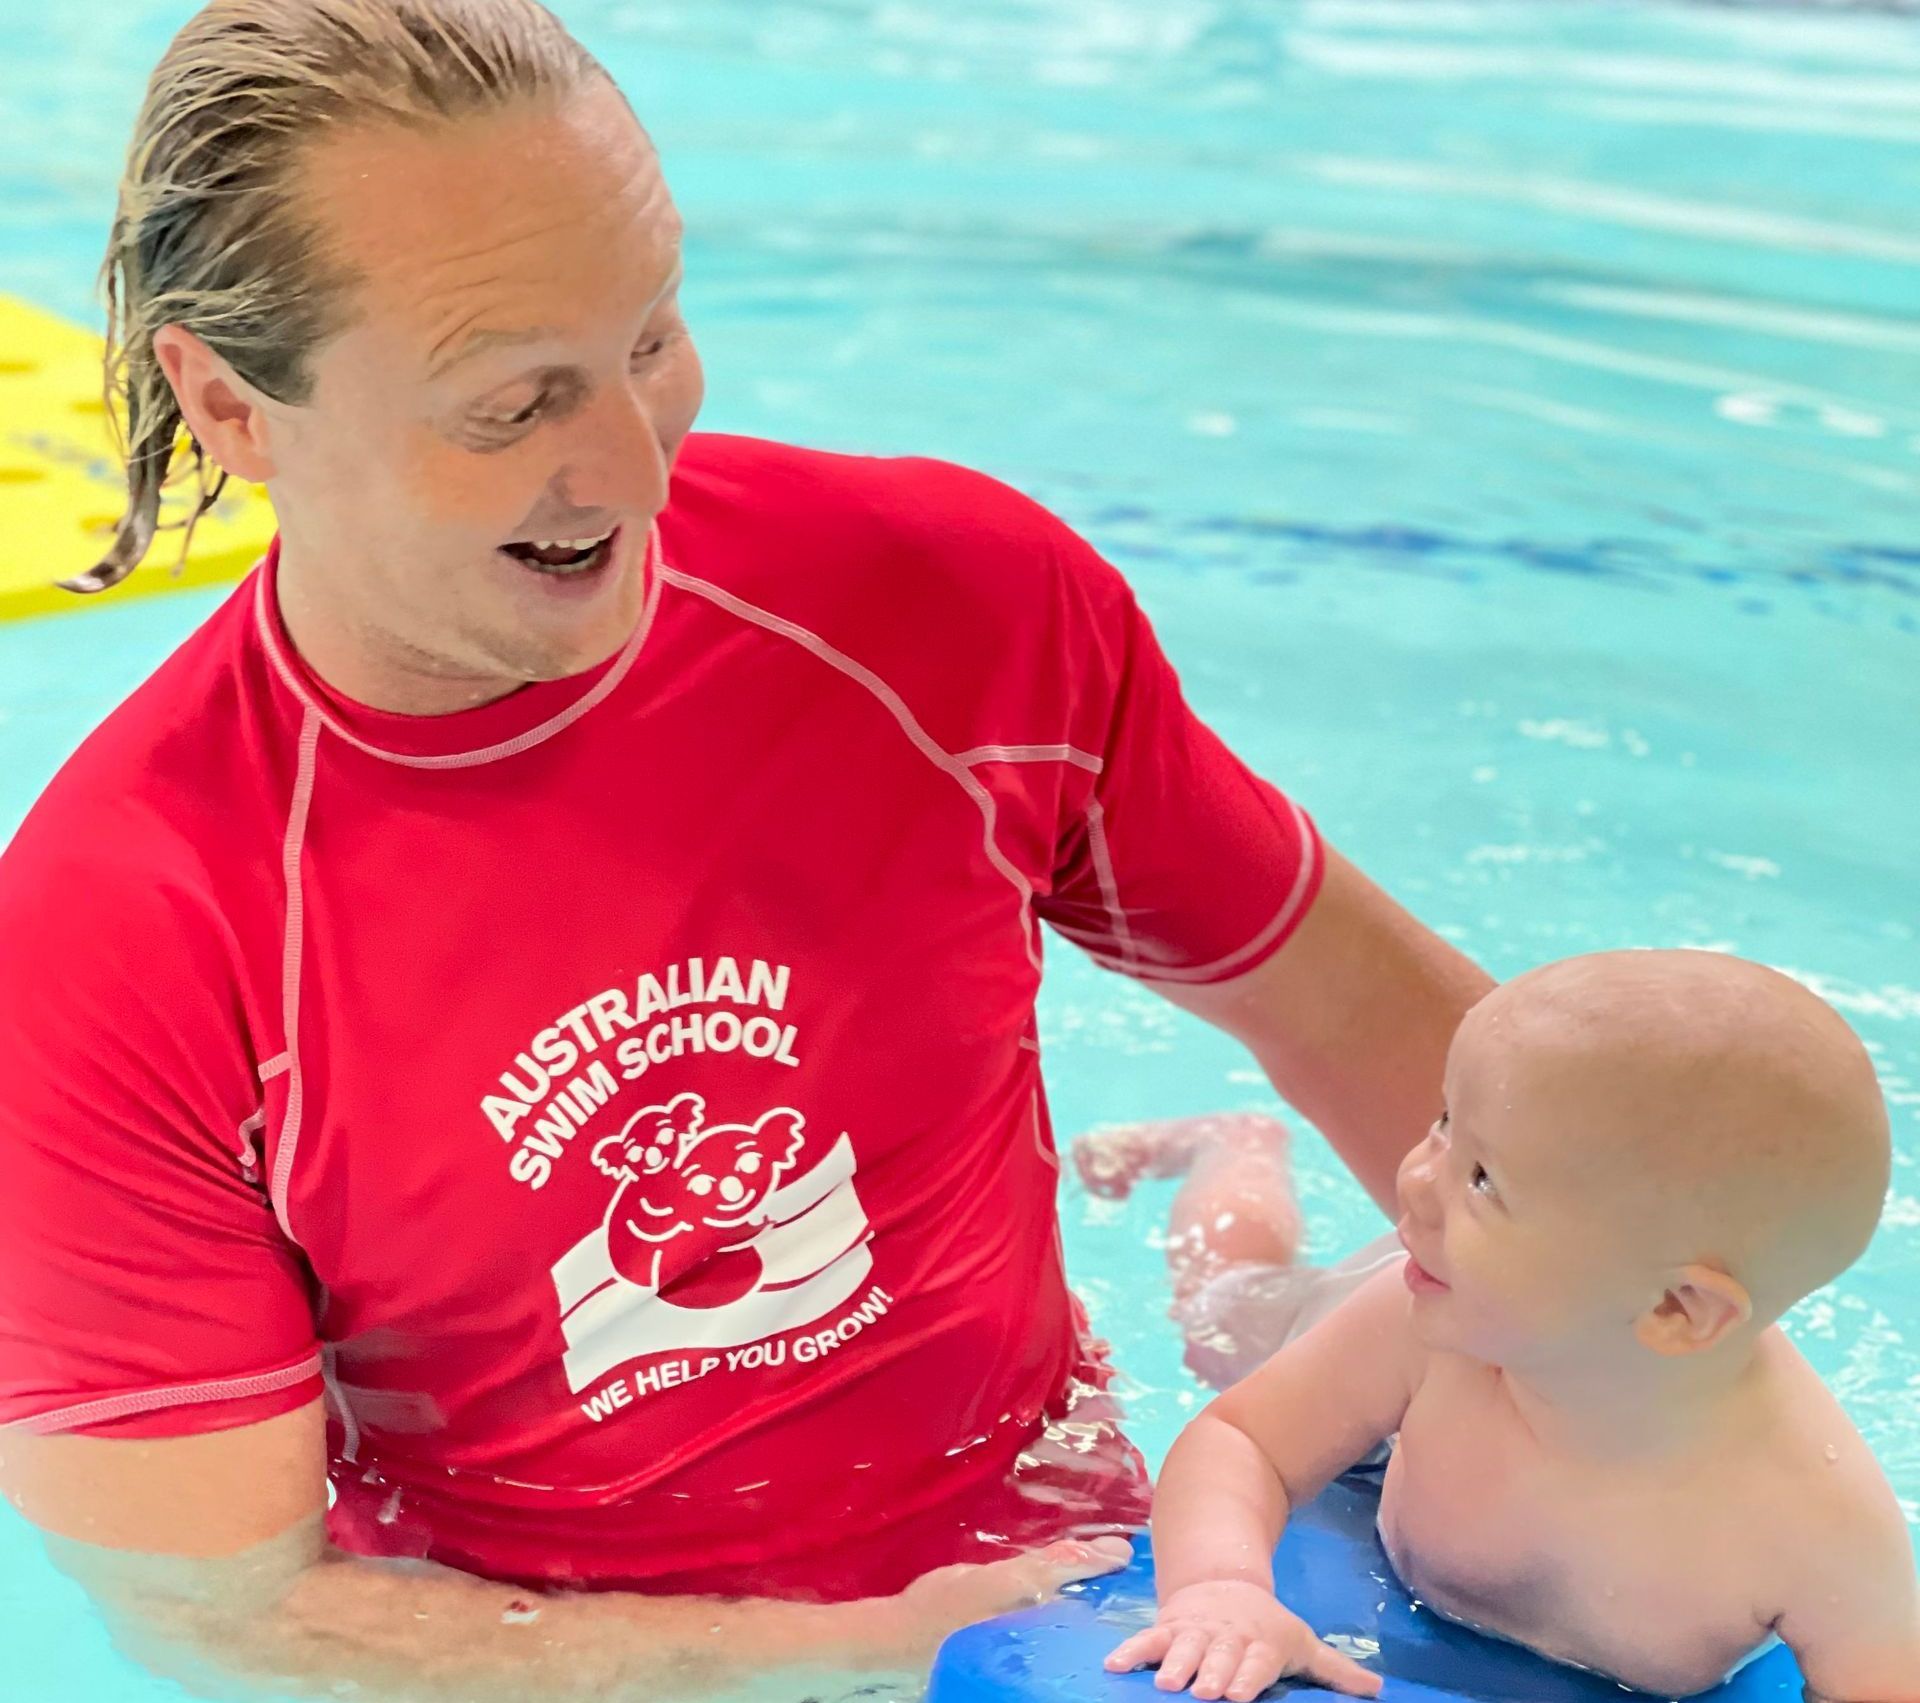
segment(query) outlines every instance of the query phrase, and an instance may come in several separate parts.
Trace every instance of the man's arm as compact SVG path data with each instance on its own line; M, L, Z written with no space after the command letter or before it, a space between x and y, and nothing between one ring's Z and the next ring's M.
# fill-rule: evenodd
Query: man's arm
M1397 1168L1438 1114L1447 1048L1460 1020L1495 984L1480 968L1412 916L1330 847L1322 889L1292 938L1259 968L1228 982L1196 986L1148 982L1170 1001L1237 1038L1252 1051L1282 1097L1325 1135L1378 1204L1394 1216Z
M51 1556L94 1596L130 1656L199 1694L336 1696L344 1683L409 1703L578 1703L708 1696L761 1669L922 1671L940 1639L959 1626L1050 1597L1063 1584L1111 1570L1122 1558L1110 1545L1065 1544L989 1566L941 1568L896 1597L835 1605L611 1594L539 1595L426 1564L361 1561L328 1548L325 1537L324 1411L317 1402L279 1419L204 1436L146 1442L11 1433L0 1438L0 1491L48 1536Z

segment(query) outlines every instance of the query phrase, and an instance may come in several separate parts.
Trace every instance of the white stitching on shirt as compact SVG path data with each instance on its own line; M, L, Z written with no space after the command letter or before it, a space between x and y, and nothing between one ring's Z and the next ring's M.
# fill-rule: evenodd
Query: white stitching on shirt
M258 1375L155 1388L121 1396L92 1400L24 1418L0 1427L0 1431L17 1430L38 1434L52 1434L176 1406L256 1397L293 1386L320 1371L320 1355L310 1354L296 1364Z
M1036 1151L1042 1162L1058 1175L1062 1168L1058 1154L1050 1150L1043 1139L1040 1089L1037 1083L1032 1091L1030 1113L1032 1121L1032 1137Z
M1066 744L1045 745L987 745L957 754L955 760L969 767L988 762L1067 762L1097 776L1103 772L1105 766L1101 758Z
M282 1016L289 1063L288 1099L268 1192L283 1233L297 1243L289 1221L287 1196L291 1171L300 1135L304 1108L304 1083L298 1048L304 909L301 866L307 822L314 788L322 720L316 707L308 706L299 738L296 777L283 843L282 866L286 892L286 907L282 970Z
M892 715L908 739L934 766L951 777L982 812L985 856L1019 895L1023 943L1030 961L1038 971L1041 961L1032 908L1032 886L996 843L997 801L958 758L939 745L924 729L898 694L878 675L805 628L751 604L721 588L662 565L662 578L746 621L790 639L867 690Z
M1207 964L1182 967L1141 964L1101 953L1079 941L1096 963L1146 982L1181 982L1202 983L1227 979L1238 967L1258 954L1297 919L1310 889L1320 858L1318 843L1309 822L1297 804L1288 798L1303 854L1294 883L1278 912L1254 937L1235 950Z
M272 665L291 695L332 734L360 752L400 766L425 770L447 770L475 766L517 755L544 742L575 722L608 697L621 683L643 646L658 604L661 573L664 569L657 525L649 535L648 554L658 571L650 575L643 609L635 631L613 666L587 693L540 725L506 741L468 752L425 756L388 751L354 735L314 703L283 650L268 613L265 573L258 578L255 602L257 627Z
M1096 797L1090 800L1085 813L1094 867L1111 928L1111 935L1122 961L1131 968L1137 954L1117 888L1117 882L1104 825L1106 813ZM1106 766L1101 758L1065 743L1024 745L989 744L958 754L954 760L970 768L983 763L1059 762L1071 764L1099 777Z
M1098 882L1107 911L1120 962L1128 971L1134 970L1137 960L1137 952L1118 893L1117 881L1105 828L1105 812L1098 799L1089 800L1086 811L1090 851Z
M337 1345L326 1342L321 1349L321 1372L326 1390L342 1428L342 1459L351 1464L358 1464L362 1437L360 1425L339 1381L337 1367ZM324 1303L321 1310L324 1315Z
M249 1179L257 1179L258 1164L251 1139L263 1130L267 1114L264 1105L238 1126L238 1156L243 1171Z

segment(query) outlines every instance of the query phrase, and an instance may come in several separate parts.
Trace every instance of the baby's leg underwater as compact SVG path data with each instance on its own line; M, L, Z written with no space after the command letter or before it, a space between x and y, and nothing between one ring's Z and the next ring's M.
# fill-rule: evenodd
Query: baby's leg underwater
M1072 1149L1078 1172L1091 1193L1107 1198L1125 1198L1139 1180L1185 1175L1171 1210L1166 1246L1174 1298L1172 1315L1187 1337L1187 1364L1203 1381L1222 1388L1254 1369L1282 1345L1298 1303L1288 1299L1317 1273L1297 1265L1304 1229L1290 1174L1290 1132L1280 1120L1260 1114L1219 1114L1133 1125L1080 1138Z

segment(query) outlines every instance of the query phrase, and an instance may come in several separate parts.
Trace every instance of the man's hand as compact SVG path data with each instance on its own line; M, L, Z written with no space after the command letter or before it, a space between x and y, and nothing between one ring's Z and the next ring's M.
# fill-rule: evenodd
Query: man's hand
M1277 1601L1270 1591L1248 1580L1198 1582L1174 1593L1161 1607L1156 1626L1123 1642L1105 1661L1110 1672L1127 1672L1158 1663L1157 1688L1167 1693L1190 1689L1194 1698L1248 1703L1280 1678L1301 1678L1346 1695L1369 1698L1381 1693L1382 1680L1321 1642L1311 1628Z
M10 1433L0 1454L0 1492L48 1535L53 1557L93 1595L133 1659L200 1696L251 1685L261 1695L329 1698L350 1687L371 1698L406 1697L410 1703L611 1703L615 1699L675 1700L723 1695L761 1673L918 1672L944 1636L971 1622L1049 1599L1067 1584L1115 1570L1131 1555L1124 1539L1069 1542L984 1565L946 1567L894 1596L833 1604L634 1595L616 1591L537 1595L426 1563L400 1570L330 1550L325 1533L325 1415L319 1402L276 1419L197 1437L145 1441Z
M1065 1586L1116 1571L1131 1559L1132 1546L1125 1538L1105 1537L1086 1542L1067 1541L991 1563L950 1565L924 1575L894 1597L873 1602L877 1623L871 1636L875 1653L908 1666L924 1666L945 1638L963 1627L1052 1600Z

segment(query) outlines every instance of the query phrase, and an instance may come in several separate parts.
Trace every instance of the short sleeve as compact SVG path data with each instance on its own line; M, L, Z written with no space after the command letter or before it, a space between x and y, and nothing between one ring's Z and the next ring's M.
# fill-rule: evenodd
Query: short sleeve
M321 1391L310 1281L249 1162L260 1106L259 1068L251 1061L231 942L204 897L127 858L60 857L17 842L0 861L0 1426L137 1437L198 1434L262 1420L311 1402Z
M1036 905L1043 918L1105 967L1151 981L1217 983L1251 971L1281 948L1307 913L1319 891L1324 865L1323 847L1308 814L1274 785L1253 773L1195 713L1144 614L1118 573L1068 529L1060 525L1053 542L1057 569L1069 576L1074 619L1062 672L1071 700L1074 782L1060 793L1051 889Z

